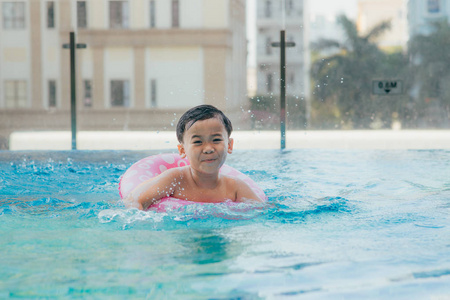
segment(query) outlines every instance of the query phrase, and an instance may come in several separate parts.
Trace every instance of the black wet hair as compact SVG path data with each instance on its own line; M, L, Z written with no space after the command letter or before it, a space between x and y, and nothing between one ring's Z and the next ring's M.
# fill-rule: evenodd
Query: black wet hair
M214 118L218 118L223 124L228 134L228 138L231 134L232 130L232 125L230 120L225 115L222 111L211 105L200 105L190 109L183 114L179 120L177 125L176 132L179 143L183 143L184 134L195 122Z

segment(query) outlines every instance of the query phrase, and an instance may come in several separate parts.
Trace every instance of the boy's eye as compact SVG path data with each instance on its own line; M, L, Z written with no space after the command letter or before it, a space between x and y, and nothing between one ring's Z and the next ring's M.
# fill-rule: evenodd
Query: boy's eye
M195 141L193 141L193 144L199 144L203 143L199 140Z
M223 140L219 138L217 138L212 141L214 142L220 142Z

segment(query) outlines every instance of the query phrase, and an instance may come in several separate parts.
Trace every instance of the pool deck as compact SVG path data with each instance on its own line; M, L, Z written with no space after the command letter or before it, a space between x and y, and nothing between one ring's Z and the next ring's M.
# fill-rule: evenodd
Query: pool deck
M288 131L286 135L286 149L304 149L308 148L327 149L450 149L450 130L350 130L320 131ZM82 150L175 150L177 145L175 131L150 131L146 132L140 131L102 131L79 131L77 137L77 149ZM71 133L67 131L52 132L48 131L34 132L16 132L11 134L9 144L10 150L71 150ZM234 148L238 150L259 149L280 149L280 131L236 131L231 134L235 141Z

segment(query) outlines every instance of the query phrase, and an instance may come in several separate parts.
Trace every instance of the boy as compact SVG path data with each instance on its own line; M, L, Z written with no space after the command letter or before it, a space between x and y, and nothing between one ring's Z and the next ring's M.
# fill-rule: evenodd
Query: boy
M177 125L177 138L179 142L178 148L180 156L189 160L189 166L170 169L136 187L124 201L127 206L134 207L144 210L161 199L169 196L190 201L216 203L231 200L237 202L252 201L263 202L246 183L239 179L219 174L220 167L224 164L227 154L231 154L233 149L233 141L230 137L232 130L232 125L229 119L218 109L210 105L200 105L189 110L183 114Z

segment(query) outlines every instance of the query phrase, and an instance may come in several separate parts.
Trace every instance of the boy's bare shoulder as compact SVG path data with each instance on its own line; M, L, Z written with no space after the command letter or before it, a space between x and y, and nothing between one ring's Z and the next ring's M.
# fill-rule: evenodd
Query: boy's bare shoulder
M240 179L239 178L227 175L221 175L224 177L221 177L225 180L227 187L231 188L235 188L238 189L244 187L244 188L249 187L247 183Z
M236 201L241 202L251 200L249 201L263 202L263 199L259 198L259 197L246 182L238 178L224 175L224 178L226 182L228 188L234 191L236 196Z

